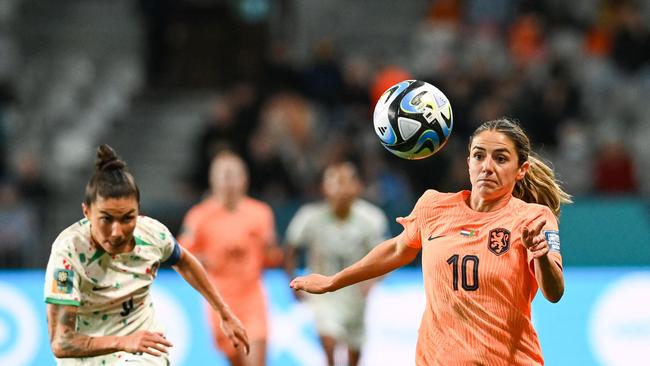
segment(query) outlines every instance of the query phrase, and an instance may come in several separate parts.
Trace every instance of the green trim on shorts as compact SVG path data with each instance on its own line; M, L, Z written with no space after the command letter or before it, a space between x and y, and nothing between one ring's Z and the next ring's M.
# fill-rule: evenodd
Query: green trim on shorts
M81 306L79 301L71 300L59 299L47 297L45 300L46 303L62 305Z

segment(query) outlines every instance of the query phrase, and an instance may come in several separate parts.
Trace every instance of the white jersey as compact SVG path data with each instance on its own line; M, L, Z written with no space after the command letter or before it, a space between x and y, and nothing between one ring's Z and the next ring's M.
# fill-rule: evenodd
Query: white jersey
M308 266L310 271L327 275L331 275L363 258L374 246L382 242L387 237L388 221L381 209L365 201L358 199L353 203L349 216L342 220L335 216L330 206L326 202L304 205L296 214L288 226L286 237L289 245L296 247L305 247L308 252ZM364 342L364 317L366 292L361 285L353 285L334 292L318 295L306 294L307 302L313 311L316 327L319 334L329 336L345 343L358 350Z
M175 248L175 239L164 225L149 217L139 216L134 230L135 246L131 252L111 255L91 244L90 225L88 219L83 219L64 230L57 238L53 244L46 272L44 295L47 303L54 304L78 306L77 331L88 336L127 335L139 330L163 331L154 318L154 310L149 289L156 276L160 264L170 257ZM132 355L122 352L102 356L72 359L57 359L59 365L109 365L119 364Z
M343 220L336 217L326 202L303 205L298 211L288 226L286 238L289 244L295 247L306 247L308 251L308 266L311 271L327 275L331 275L354 263L362 258L376 245L386 239L388 227L388 221L382 210L366 201L358 199L353 203L349 216Z

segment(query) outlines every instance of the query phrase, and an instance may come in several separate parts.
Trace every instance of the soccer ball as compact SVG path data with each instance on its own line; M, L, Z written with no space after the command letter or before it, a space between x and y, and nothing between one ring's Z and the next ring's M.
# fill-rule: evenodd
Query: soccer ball
M447 141L453 128L453 121L451 105L448 99L439 89L428 83L416 80L405 80L394 85L384 92L376 104L373 116L375 132L386 149L401 158L413 160L421 159L431 156L441 149Z

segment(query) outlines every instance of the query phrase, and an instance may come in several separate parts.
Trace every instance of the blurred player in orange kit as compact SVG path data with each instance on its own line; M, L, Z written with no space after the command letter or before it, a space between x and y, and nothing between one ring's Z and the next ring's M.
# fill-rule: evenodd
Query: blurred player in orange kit
M247 329L250 342L250 353L247 357L230 345L230 341L218 332L220 321L218 314L210 310L210 318L217 347L223 352L233 366L246 365L260 366L265 364L267 331L267 316L266 297L263 290L262 273L265 265L278 265L282 259L282 251L276 246L274 218L271 208L267 204L246 196L248 177L245 165L241 158L228 150L220 153L213 159L210 170L211 195L200 203L191 208L184 219L183 228L179 241L202 261L208 272L211 281L228 302L232 310L240 319Z
M405 227L401 234L380 244L361 260L331 276L312 274L294 279L290 285L293 289L316 293L327 293L372 278L380 276L410 262L422 251L422 267L426 299L425 310L420 324L416 355L416 365L543 365L544 361L537 334L531 322L531 303L539 287L546 300L558 302L564 291L558 222L561 203L571 203L570 197L557 184L552 170L532 153L529 139L518 123L505 118L482 123L470 138L468 162L471 191L449 193L427 190L420 198L409 216L396 219Z

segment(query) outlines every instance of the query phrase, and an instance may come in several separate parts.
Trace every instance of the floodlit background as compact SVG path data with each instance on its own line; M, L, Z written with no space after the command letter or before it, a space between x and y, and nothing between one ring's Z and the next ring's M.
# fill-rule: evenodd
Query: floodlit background
M110 143L128 163L142 191L142 209L177 233L186 210L200 199L207 187L207 166L214 150L228 146L241 154L250 167L252 196L270 203L276 215L278 237L282 240L288 221L301 203L319 199L318 177L326 163L348 157L361 167L366 189L363 196L383 208L390 219L407 214L423 190L429 187L448 192L467 188L466 147L469 134L480 122L505 115L518 118L532 137L536 151L552 162L565 188L577 202L564 208L560 221L567 291L559 305L535 299L534 318L548 365L643 365L650 357L650 105L650 1L594 0L398 0L0 0L0 318L0 365L53 365L46 330L41 280L51 244L58 233L81 216L80 204L98 143ZM374 134L371 117L375 100L390 85L407 77L425 80L440 88L451 100L455 126L449 143L434 157L418 162L401 160L384 150ZM424 302L418 261L386 278L371 294L367 320L369 332L362 365L412 365L417 326ZM174 273L162 271L153 290L157 305L176 344L173 356L176 365L223 364L221 356L212 348L198 296ZM274 268L265 275L272 317L269 344L269 365L322 365L323 361L308 309L292 300L284 273Z

